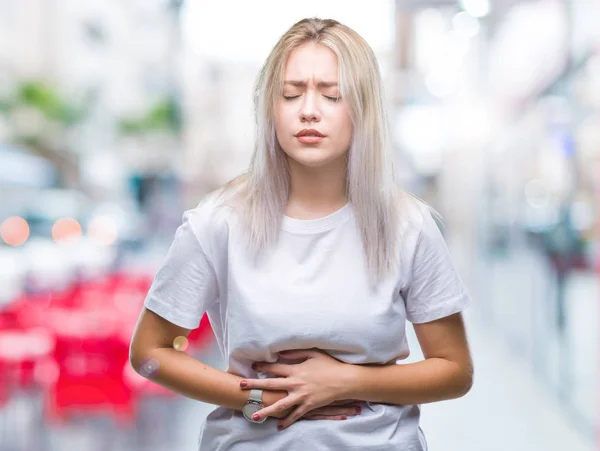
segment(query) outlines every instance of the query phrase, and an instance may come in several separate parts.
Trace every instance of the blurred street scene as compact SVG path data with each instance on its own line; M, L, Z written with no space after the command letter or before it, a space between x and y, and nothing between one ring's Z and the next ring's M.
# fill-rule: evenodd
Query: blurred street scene
M600 265L600 2L589 0L308 0L300 4L270 0L86 0L0 0L0 451L157 450L183 451L195 449L201 421L213 407L168 392L133 372L128 363L129 340L150 283L167 250L185 209L193 208L203 196L245 170L253 148L252 86L259 68L278 38L296 21L304 17L334 18L355 29L370 43L379 58L400 178L405 188L431 203L444 217L443 232L475 303L465 316L475 359L475 386L465 398L423 407L423 427L431 451L561 450L584 451L599 449ZM223 369L207 318L189 338L188 352L207 363ZM411 361L422 358L415 337L411 336Z

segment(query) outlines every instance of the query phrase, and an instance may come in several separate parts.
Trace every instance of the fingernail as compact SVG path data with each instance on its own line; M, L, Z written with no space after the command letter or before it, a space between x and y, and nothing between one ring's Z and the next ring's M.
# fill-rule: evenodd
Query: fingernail
M282 429L283 431L284 427L283 425L279 425L278 424L277 429L281 431Z
M247 386L247 381L243 380L241 381L240 382L240 386L244 388L245 387Z
M256 421L260 420L260 416L258 414L254 414L252 417L254 421Z
M347 418L345 415L341 417L342 420L346 420Z

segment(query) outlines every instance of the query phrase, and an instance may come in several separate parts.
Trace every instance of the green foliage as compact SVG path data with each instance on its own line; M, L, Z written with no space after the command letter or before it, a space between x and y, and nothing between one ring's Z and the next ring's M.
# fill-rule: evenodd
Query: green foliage
M174 99L168 98L155 104L147 113L140 117L134 118L124 119L120 121L120 130L126 134L141 134L152 131L163 130L176 132L180 130L180 119L178 106Z
M25 106L34 108L41 112L46 118L57 122L65 126L69 126L73 125L82 119L84 114L83 108L78 108L62 99L58 93L47 83L40 81L24 81L18 85L13 95L9 98L0 99L0 113L9 113L13 110Z
M66 127L73 126L84 118L86 111L85 106L79 107L63 99L53 87L44 81L24 81L19 84L11 97L0 99L0 114L8 114L13 110L26 106L34 108L44 115L47 119L58 123ZM181 130L180 107L173 96L168 96L153 105L146 113L139 117L121 119L118 123L120 131L125 134L142 134L154 131L168 131L177 132Z
M49 119L53 120L68 126L73 125L79 121L83 115L83 111L69 104L65 101L48 85L42 82L24 82L19 87L17 91L17 102L22 105L26 105L37 109Z

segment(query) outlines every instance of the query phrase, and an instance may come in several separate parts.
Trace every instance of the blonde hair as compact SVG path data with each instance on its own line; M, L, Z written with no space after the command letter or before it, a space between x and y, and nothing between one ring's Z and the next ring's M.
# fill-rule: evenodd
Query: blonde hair
M287 159L276 138L274 122L276 105L283 93L283 80L285 64L291 51L306 43L316 43L326 46L336 54L338 61L340 95L348 100L353 126L353 136L347 159L347 196L353 208L362 239L365 258L373 284L398 268L398 253L399 189L395 179L393 155L388 136L387 121L383 99L381 78L376 57L366 41L352 29L334 20L307 18L295 23L280 39L271 52L261 69L255 85L254 102L256 125L256 142L248 171L228 184L224 191L234 191L241 195L241 217L245 226L249 245L255 254L277 242L289 192L289 173Z

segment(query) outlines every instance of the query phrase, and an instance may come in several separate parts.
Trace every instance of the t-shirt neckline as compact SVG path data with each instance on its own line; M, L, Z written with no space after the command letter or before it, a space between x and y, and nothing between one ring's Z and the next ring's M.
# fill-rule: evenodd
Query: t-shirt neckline
M350 213L350 203L348 202L342 207L329 215L319 218L307 220L294 218L284 215L282 225L283 229L294 232L307 233L324 231L332 228L339 223L347 219Z

